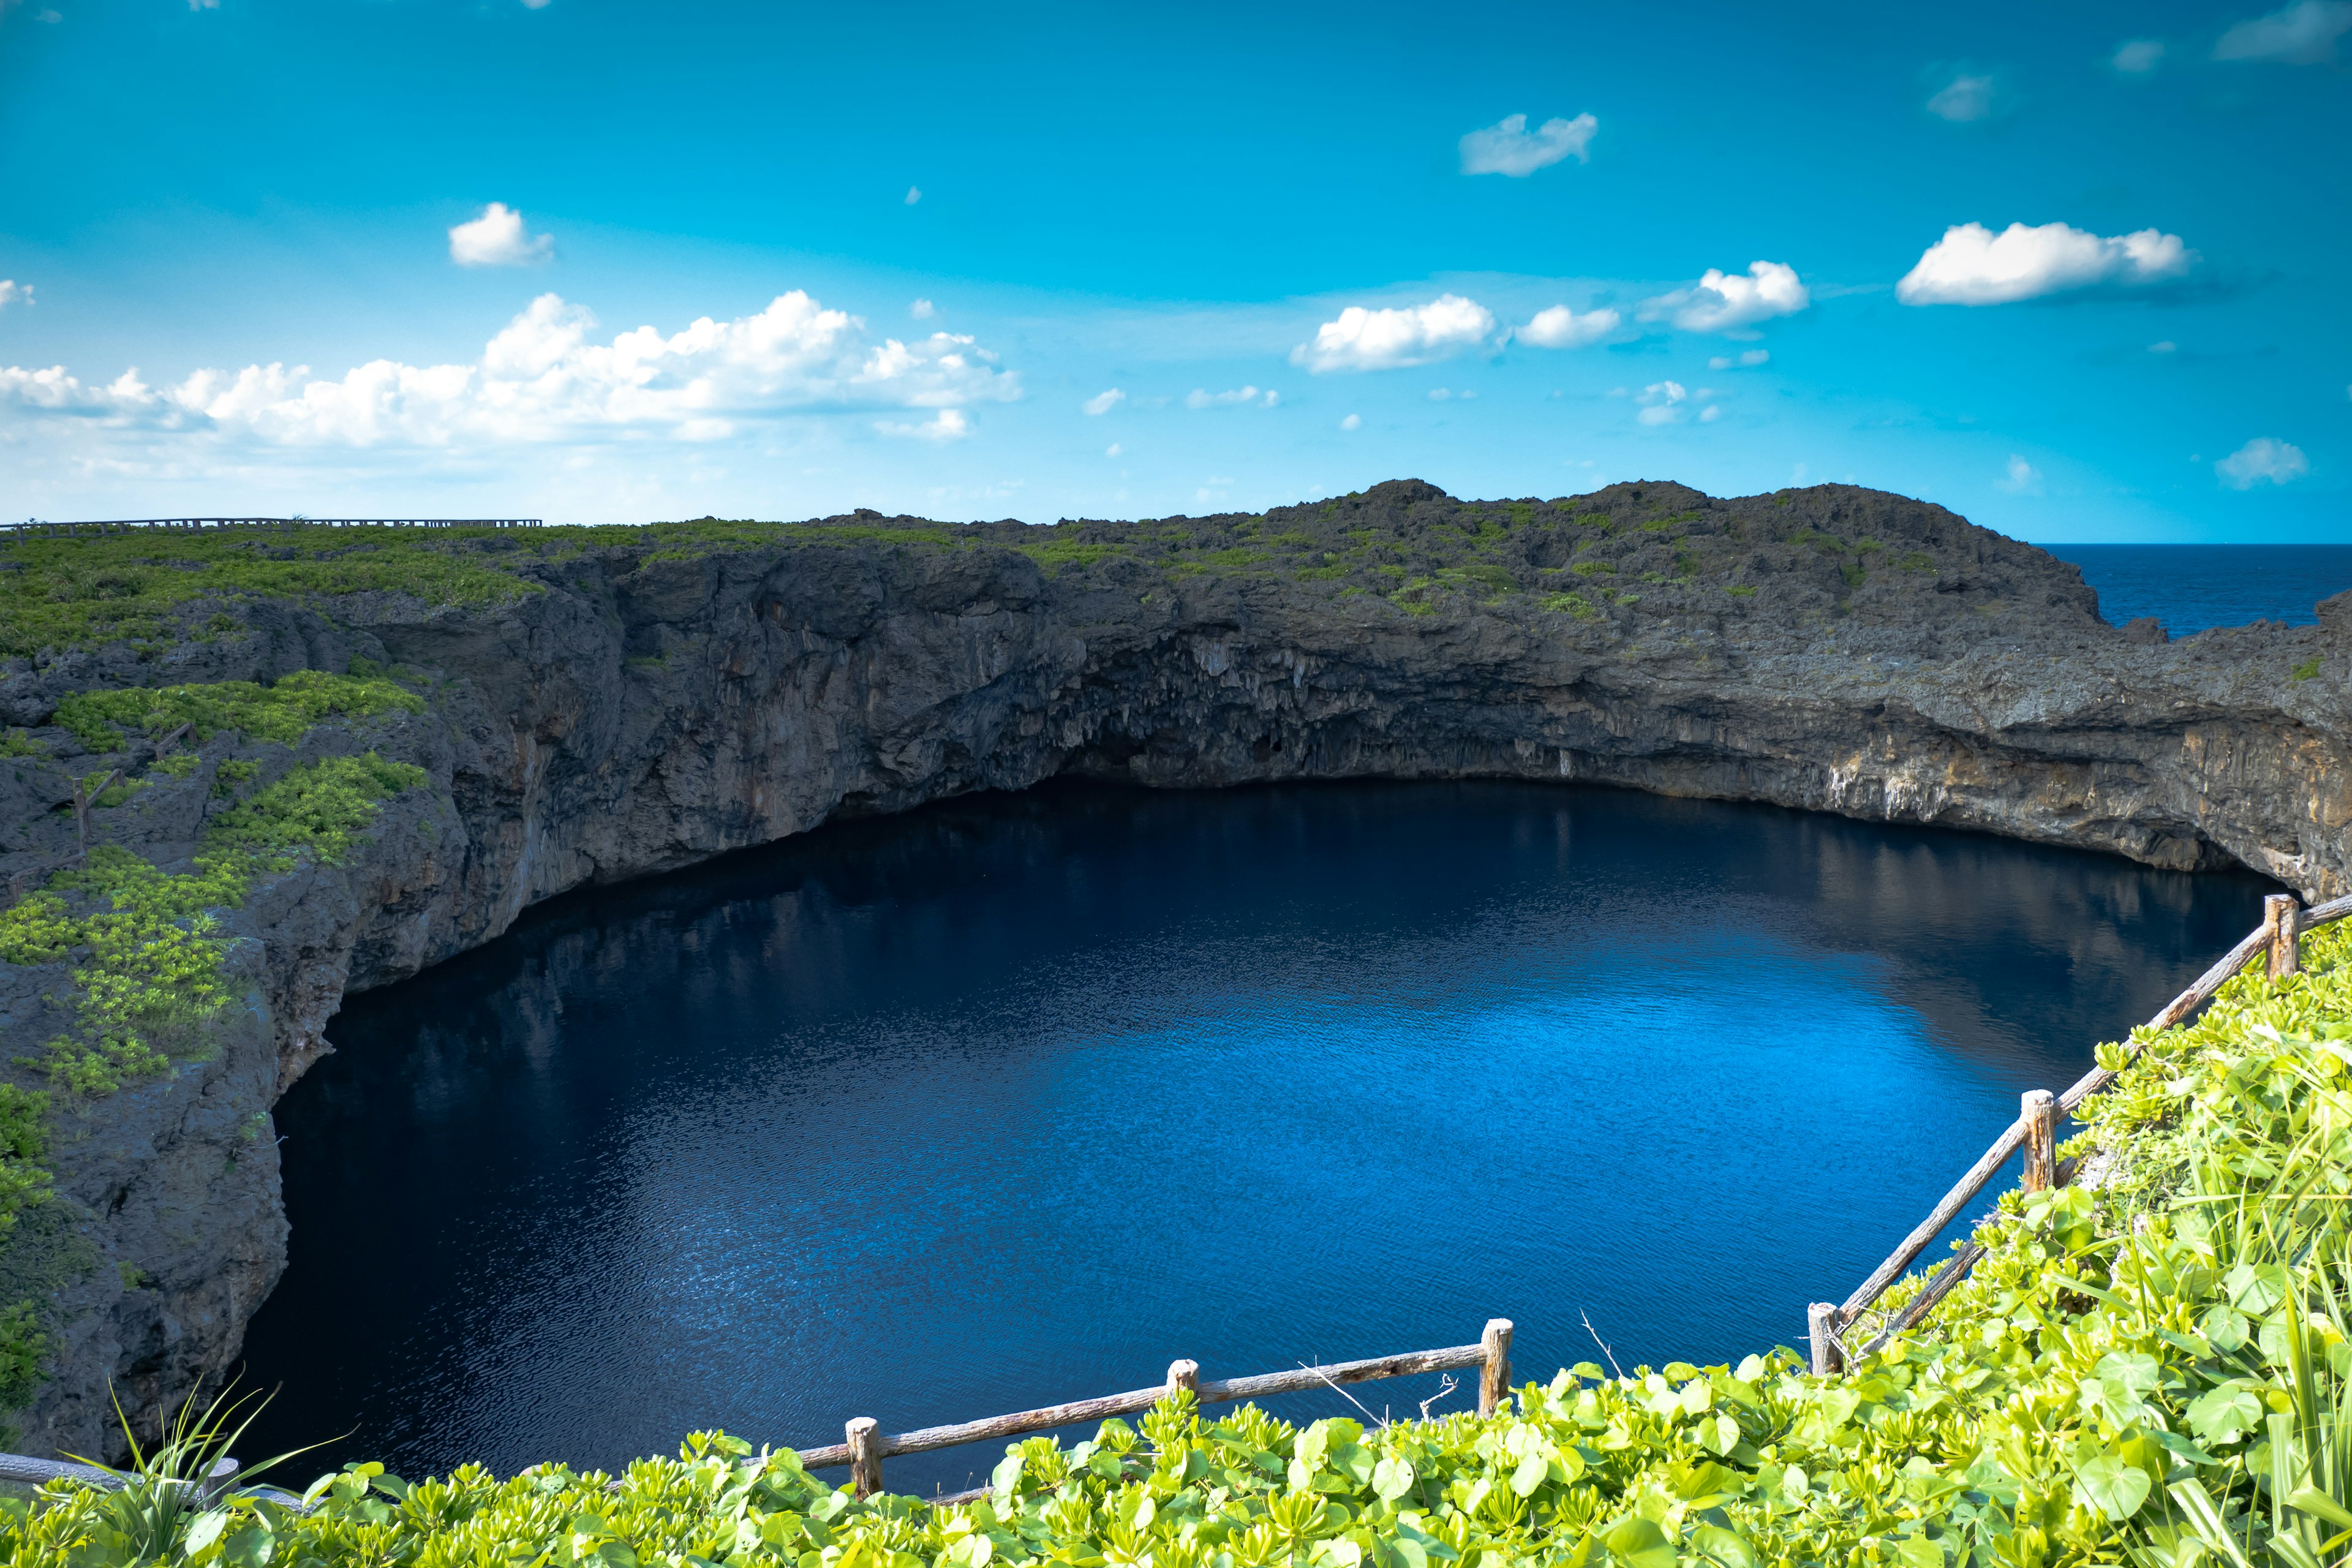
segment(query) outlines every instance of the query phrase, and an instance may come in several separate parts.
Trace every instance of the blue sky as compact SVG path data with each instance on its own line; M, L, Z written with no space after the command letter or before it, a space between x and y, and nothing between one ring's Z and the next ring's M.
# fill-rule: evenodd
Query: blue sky
M0 518L203 514L538 515L563 522L880 510L1034 520L1263 508L1412 474L1468 496L1563 495L1625 478L1678 479L1721 494L1843 479L1931 498L1990 526L2039 541L2352 539L2352 297L2339 276L2352 244L2352 0L2012 6L830 6L502 0L0 0Z

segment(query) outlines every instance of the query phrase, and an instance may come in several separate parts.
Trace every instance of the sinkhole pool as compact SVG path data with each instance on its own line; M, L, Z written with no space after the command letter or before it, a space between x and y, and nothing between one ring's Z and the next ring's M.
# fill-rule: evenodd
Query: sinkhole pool
M1581 1361L1708 1363L1802 1339L1806 1300L1843 1298L2014 1115L2021 1089L2063 1087L2257 921L2267 882L2248 873L2191 876L1989 837L1582 786L1485 783L1322 784L1187 794L1058 785L839 826L675 876L557 900L496 942L404 984L352 998L328 1032L337 1047L278 1106L292 1260L248 1336L245 1386L280 1389L242 1447L258 1455L335 1438L291 1471L372 1457L413 1478L475 1459L505 1473L547 1458L613 1468L706 1426L782 1447L836 1443L854 1415L898 1431L1156 1384L1178 1356L1215 1378L1475 1341L1489 1316L1514 1319L1521 1379ZM1001 1445L890 1460L893 1490L983 1483ZM1434 1375L1359 1386L1370 1411L1404 1413L1441 1391ZM1275 1403L1295 1419L1349 1408L1328 1392ZM1474 1374L1433 1408L1475 1403Z

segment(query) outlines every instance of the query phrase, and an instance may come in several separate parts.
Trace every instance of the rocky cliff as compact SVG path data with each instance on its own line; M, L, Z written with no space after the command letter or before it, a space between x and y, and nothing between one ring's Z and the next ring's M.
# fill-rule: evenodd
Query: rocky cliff
M238 794L315 759L372 751L423 768L428 783L388 799L341 865L299 855L220 912L236 1003L171 1049L172 1068L106 1094L48 1091L49 1201L20 1212L0 1263L0 1296L37 1303L44 1375L16 1420L26 1451L109 1447L109 1381L146 1415L234 1365L245 1322L283 1268L286 1236L269 1106L322 1053L340 999L497 937L528 904L584 884L639 876L860 815L1072 773L1169 787L1361 775L1573 779L1996 832L2189 869L2243 863L2318 898L2352 889L2343 823L2352 805L2352 596L2325 605L2319 627L2258 626L2171 641L2155 626L2109 626L2074 568L1928 505L1842 486L1722 501L1659 483L1550 501L1466 503L1407 481L1337 500L1244 518L959 527L880 518L448 540L409 588L352 537L268 549L332 564L331 578L257 581L194 559L100 569L142 542L59 542L17 568L63 595L118 573L125 600L165 605L138 626L89 618L11 660L0 693L16 765L1 868L22 896L74 846L72 780L119 766L142 787L89 817L92 834L165 869L186 866ZM116 752L55 721L74 693L382 668L423 699L422 710L324 717L290 742L228 731L177 741L198 763L166 771L171 737L126 733ZM0 965L0 1033L19 1084L32 1086L79 955ZM433 574L452 552L493 584Z

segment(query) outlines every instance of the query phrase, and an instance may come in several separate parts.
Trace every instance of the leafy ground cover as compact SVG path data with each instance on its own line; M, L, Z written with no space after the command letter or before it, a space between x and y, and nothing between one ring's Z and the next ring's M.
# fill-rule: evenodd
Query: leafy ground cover
M2242 976L2194 1026L2149 1037L2070 1152L2097 1155L2098 1179L2001 1205L1978 1233L1990 1252L1924 1325L1840 1374L1815 1378L1784 1348L1706 1369L1678 1363L1612 1376L1589 1363L1519 1389L1501 1412L1370 1426L1339 1418L1297 1428L1248 1407L1213 1418L1179 1393L1132 1425L1114 1420L1072 1448L1041 1437L1010 1447L983 1500L940 1508L888 1495L862 1500L803 1472L795 1458L708 1433L614 1478L548 1465L504 1479L473 1468L413 1485L364 1464L320 1479L302 1511L256 1489L207 1505L152 1478L113 1495L60 1484L0 1508L0 1550L16 1563L373 1564L849 1568L984 1568L996 1562L1095 1568L1489 1568L1530 1562L1576 1568L2334 1568L2352 1536L2352 1333L2345 1205L2352 1185L2352 936L2337 926L2308 939L2306 973L2282 983Z

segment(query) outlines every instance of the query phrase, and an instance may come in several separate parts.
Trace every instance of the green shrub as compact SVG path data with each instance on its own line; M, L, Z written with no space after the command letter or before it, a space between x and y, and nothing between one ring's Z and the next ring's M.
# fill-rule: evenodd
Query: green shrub
M49 1042L41 1064L54 1086L79 1096L103 1094L170 1070L167 1045L189 1036L231 999L221 964L226 950L212 910L240 905L254 876L288 868L304 852L324 864L340 863L386 798L427 781L424 770L371 754L331 758L295 770L213 821L192 873L168 874L124 847L94 847L85 866L52 876L47 887L0 913L0 961L22 964L79 960L68 983L75 994L76 1029ZM66 895L80 895L80 913Z
M399 592L432 604L488 605L512 601L543 590L471 548L488 531L296 529L194 533L158 531L72 538L22 536L0 543L0 561L14 566L8 595L0 595L0 655L20 656L120 640L176 641L184 637L228 635L244 630L240 622L217 611L200 624L193 618L204 601L328 596L362 592Z
M330 717L370 717L394 711L421 713L425 700L381 677L355 677L305 669L289 674L268 687L241 681L161 688L128 688L82 692L59 702L54 720L93 752L115 752L125 744L123 726L159 739L184 723L190 725L190 738L201 742L222 731L238 731L249 740L290 743Z
M2301 681L2315 679L2319 675L2322 662L2320 658L2315 658L2294 668L2291 672L2292 679L2296 681Z

